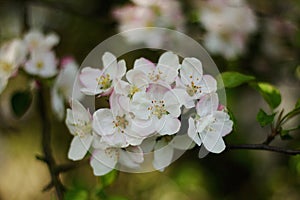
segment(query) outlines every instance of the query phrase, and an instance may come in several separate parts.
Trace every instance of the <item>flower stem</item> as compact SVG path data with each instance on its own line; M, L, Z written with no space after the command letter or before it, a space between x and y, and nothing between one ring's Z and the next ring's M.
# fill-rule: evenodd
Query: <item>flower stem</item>
M48 167L48 169L50 173L51 178L51 182L53 186L55 189L57 197L59 200L63 200L64 188L64 187L59 177L59 173L56 173L56 163L53 156L51 146L51 127L49 113L48 111L49 105L47 105L49 101L48 102L49 96L49 88L47 88L47 86L42 83L40 83L39 92L38 90L39 104L39 112L41 120L42 128L42 145L44 157L44 160Z

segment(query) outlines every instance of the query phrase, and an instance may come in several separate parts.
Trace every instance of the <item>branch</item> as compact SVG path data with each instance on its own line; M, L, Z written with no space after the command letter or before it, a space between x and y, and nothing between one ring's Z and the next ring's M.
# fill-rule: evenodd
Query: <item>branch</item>
M42 83L40 83L40 87L38 92L39 102L39 113L41 118L42 128L42 139L43 157L37 157L42 160L47 164L51 177L51 185L53 185L55 189L57 197L59 200L63 200L63 196L64 188L63 184L62 184L58 173L56 173L56 164L54 158L52 154L51 143L51 130L50 119L47 112L49 107L47 104L49 97L48 99L49 93L49 89Z
M288 155L296 155L300 154L300 150L296 150L283 148L282 147L270 146L266 144L235 144L231 145L227 145L227 150L239 150L243 149L248 150L262 150L274 152L280 153Z

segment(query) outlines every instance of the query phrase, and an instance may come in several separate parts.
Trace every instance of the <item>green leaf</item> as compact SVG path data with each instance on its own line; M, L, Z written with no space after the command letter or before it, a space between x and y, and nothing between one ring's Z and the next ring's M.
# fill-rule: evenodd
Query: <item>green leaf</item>
M270 115L267 114L264 110L260 109L256 117L256 119L260 124L263 127L270 124L274 121L275 113L274 113Z
M279 90L274 86L268 83L265 83L261 82L254 85L251 85L257 90L258 90L266 102L267 102L271 109L275 109L276 108L280 105L281 101L281 95Z
M110 200L129 200L127 198L120 196L111 196L107 199Z
M299 98L295 105L295 109L296 109L300 108L300 100Z
M31 104L32 100L32 95L30 91L18 91L14 93L11 99L11 106L14 113L16 117L20 117L19 118L23 116L29 108Z
M111 172L105 175L100 177L101 184L102 188L106 187L112 184L116 179L118 175L118 171L116 170L112 170Z
M289 130L281 130L280 132L280 136L282 140L288 140L293 139L291 135L289 134Z
M83 189L75 189L71 190L68 190L65 195L65 198L63 199L68 200L88 200L89 198L89 196L88 191L87 191Z
M255 80L255 77L247 75L242 74L238 72L225 72L221 74L224 85L227 88L233 88L245 83Z
M228 108L227 109L227 110L231 120L233 121L233 132L235 132L237 128L237 121L232 111Z

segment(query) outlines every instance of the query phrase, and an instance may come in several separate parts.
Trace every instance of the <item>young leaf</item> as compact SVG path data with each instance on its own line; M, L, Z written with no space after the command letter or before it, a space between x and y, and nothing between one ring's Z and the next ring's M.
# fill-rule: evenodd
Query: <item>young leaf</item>
M258 113L256 118L258 122L259 122L262 127L263 127L270 124L274 121L275 113L274 113L270 115L267 114L267 112L266 114L264 110L260 109Z
M117 170L114 170L109 173L105 175L100 177L101 184L102 188L106 187L112 184L116 179L118 174Z
M32 95L30 91L16 91L18 92L14 93L11 99L11 104L12 110L16 116L16 117L20 117L19 118L23 116L29 108L31 104L32 100Z
M293 139L291 135L289 134L289 130L281 130L280 132L280 136L282 140L288 140Z
M221 74L223 81L225 87L228 88L233 88L245 83L246 83L250 81L255 80L255 77L247 75L242 74L238 72L225 72Z
M268 104L269 105L271 109L276 109L274 108L278 107L281 102L281 95L279 90L274 86L268 83L259 82L258 84L252 85L255 89L259 91L262 96Z

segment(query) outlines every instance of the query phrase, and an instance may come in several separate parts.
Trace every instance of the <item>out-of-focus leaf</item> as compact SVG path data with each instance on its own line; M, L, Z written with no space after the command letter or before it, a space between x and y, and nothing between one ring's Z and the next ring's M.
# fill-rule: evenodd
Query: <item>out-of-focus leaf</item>
M299 98L295 105L295 109L296 109L300 108L300 100Z
M267 114L264 110L260 109L256 117L256 119L260 124L263 127L270 124L274 121L275 113L274 113L270 115Z
M221 74L224 85L227 88L233 88L245 83L255 80L255 77L247 75L242 74L238 72L225 72Z
M109 200L127 200L129 199L121 196L112 196L107 199Z
M75 189L71 190L68 190L65 195L65 198L63 199L68 200L88 200L89 198L89 196L88 191L87 191L83 189Z
M267 102L271 109L274 109L280 105L281 101L281 95L279 90L274 86L268 83L266 83L260 82L256 84L252 84L253 87L260 92L260 93L265 100Z
M280 132L280 136L282 140L288 140L293 139L291 135L289 134L289 130L281 130Z
M100 177L101 184L102 188L106 187L112 184L116 179L118 174L117 170L112 170L111 172L105 175Z
M229 116L230 116L230 118L233 122L233 132L235 132L237 127L237 121L233 113L230 109L227 108Z
M19 118L23 116L29 108L31 104L32 100L32 93L29 91L16 91L11 98L11 103L12 111L14 112L15 116L19 117Z

